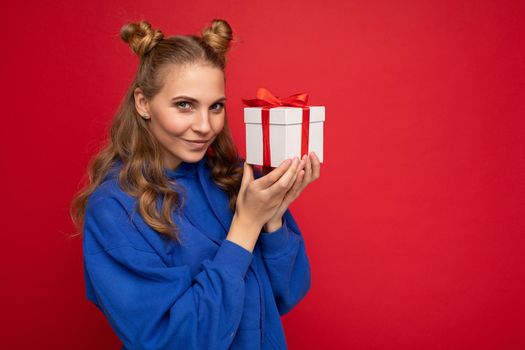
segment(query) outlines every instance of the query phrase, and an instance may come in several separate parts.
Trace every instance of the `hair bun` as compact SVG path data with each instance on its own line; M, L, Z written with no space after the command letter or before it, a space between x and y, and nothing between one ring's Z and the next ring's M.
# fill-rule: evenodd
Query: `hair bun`
M209 27L206 27L202 32L202 39L218 53L224 56L227 51L229 47L229 44L232 39L232 29L230 25L225 20L219 19L214 19Z
M123 41L129 44L132 50L141 58L157 45L159 41L163 39L164 35L161 31L157 29L153 30L149 22L142 20L138 23L128 23L123 26L120 31L120 36Z

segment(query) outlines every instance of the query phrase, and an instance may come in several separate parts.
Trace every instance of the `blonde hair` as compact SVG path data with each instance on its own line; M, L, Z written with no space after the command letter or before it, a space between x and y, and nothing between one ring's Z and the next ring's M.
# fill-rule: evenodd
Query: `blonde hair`
M149 100L158 93L164 84L162 70L170 64L191 64L198 63L209 64L224 71L226 63L226 56L232 37L231 26L224 20L216 19L203 30L201 36L191 35L178 35L165 38L160 30L152 28L147 21L126 24L121 28L120 36L140 58L138 70L112 121L109 132L109 136L100 152L93 157L88 164L87 183L77 192L70 206L70 215L80 235L82 233L86 206L89 197L102 182L115 162L122 161L122 166L118 175L118 183L123 190L137 199L138 210L146 223L157 232L180 242L178 229L172 218L172 212L179 203L179 195L165 175L161 159L161 147L135 108L134 91L138 86ZM241 160L231 136L226 117L224 126L208 150L208 165L214 182L229 195L229 207L235 211L235 204L241 181L243 169L239 165ZM160 212L156 206L156 201L159 197L163 199Z

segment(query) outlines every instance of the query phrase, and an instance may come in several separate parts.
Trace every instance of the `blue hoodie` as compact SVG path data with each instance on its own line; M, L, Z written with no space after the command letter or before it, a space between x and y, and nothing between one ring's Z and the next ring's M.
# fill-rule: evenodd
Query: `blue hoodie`
M85 219L83 241L84 270L87 298L101 310L122 342L122 349L244 349L287 349L286 341L280 317L292 309L305 295L310 287L310 268L301 232L289 209L284 214L282 227L271 233L262 232L252 253L240 246L226 239L234 213L228 206L229 196L213 182L205 157L196 163L181 163L175 170L165 169L165 176L183 186L175 187L182 197L183 207L173 212L173 218L179 229L182 244L177 244L158 233L145 223L136 207L136 199L124 192L118 184L117 175L121 162L116 165L88 200Z

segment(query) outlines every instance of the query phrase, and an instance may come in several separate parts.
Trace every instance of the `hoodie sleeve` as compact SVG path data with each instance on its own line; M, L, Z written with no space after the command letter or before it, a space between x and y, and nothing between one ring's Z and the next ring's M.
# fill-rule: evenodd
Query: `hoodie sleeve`
M269 275L273 292L280 315L283 315L290 311L306 294L310 287L311 279L310 267L307 255L305 249L304 241L299 228L288 208L283 216L283 223L280 228L272 232L267 233L263 231L259 238L260 247L263 259Z
M83 243L85 276L89 281L93 300L105 316L127 349L226 349L230 346L240 322L243 310L245 287L244 277L253 257L252 253L231 241L224 240L213 258L202 262L201 272L192 277L189 266L167 266L164 260L156 253L138 249L122 238L136 230L124 206L115 198L107 196L96 201L96 205L89 201L86 211Z

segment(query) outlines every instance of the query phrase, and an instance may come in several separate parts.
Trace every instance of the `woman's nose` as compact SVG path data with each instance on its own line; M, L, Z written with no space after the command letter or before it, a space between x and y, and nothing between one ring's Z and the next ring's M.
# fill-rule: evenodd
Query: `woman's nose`
M195 119L192 125L192 129L197 132L204 134L208 133L210 131L211 127L209 121L209 111L207 110L199 110L195 115Z

